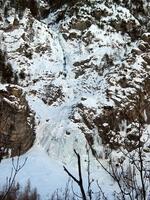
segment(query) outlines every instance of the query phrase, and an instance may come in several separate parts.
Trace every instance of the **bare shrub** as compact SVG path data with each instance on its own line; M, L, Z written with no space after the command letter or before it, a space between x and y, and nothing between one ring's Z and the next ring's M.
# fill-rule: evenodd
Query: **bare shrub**
M8 189L6 188L8 188L7 183L0 192L0 200L40 200L40 197L35 188L33 189L32 190L29 180L28 182L24 188L22 189L19 183L14 183L12 187L10 189L6 196L5 197L5 193L6 193Z

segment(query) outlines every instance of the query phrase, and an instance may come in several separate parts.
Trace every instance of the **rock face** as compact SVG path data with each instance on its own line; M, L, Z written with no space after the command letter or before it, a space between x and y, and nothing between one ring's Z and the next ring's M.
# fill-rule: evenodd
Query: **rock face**
M24 153L25 152L31 147L35 138L34 131L34 116L31 112L27 103L25 96L20 88L13 86L8 86L7 85L6 90L1 90L0 93L0 117L1 115L0 122L0 146L2 155L0 156L12 156Z
M85 134L85 138L89 134L91 137L87 140L95 153L94 142L92 136L93 131L95 128L98 132L98 135L102 141L103 144L108 146L112 149L117 149L123 147L129 151L137 148L138 142L143 135L139 132L139 126L145 127L146 124L150 124L150 120L149 116L150 110L150 104L149 100L150 92L149 87L150 83L149 68L149 58L150 44L149 33L142 35L139 43L137 49L133 48L130 53L126 58L123 63L120 63L120 66L114 66L119 69L113 72L113 76L110 72L111 68L109 70L110 75L107 75L106 79L108 80L109 86L105 92L108 102L113 100L113 104L109 105L105 105L100 108L96 109L89 107L84 103L87 99L82 99L82 103L76 105L72 113L71 119L76 123L77 123L81 130ZM141 63L136 62L140 58L142 58ZM133 67L138 64L139 65L138 69ZM82 61L78 66L81 67L82 65ZM77 120L75 116L79 116ZM107 56L107 61L109 60ZM83 70L80 71L84 72Z
M16 80L15 79L15 74L13 74L12 66L8 63L7 64L6 57L5 53L0 50L0 77L1 83L14 83L14 84L18 81Z
M140 121L144 126L143 134L150 124L150 94L149 90L150 84L150 53L149 2L144 0L131 1L123 0L90 0L82 1L78 0L70 1L66 0L60 1L61 0L51 1L42 0L38 1L32 1L35 7L39 7L34 14L30 6L23 6L23 9L19 8L15 8L15 4L8 6L4 3L0 11L1 16L0 25L0 30L1 48L7 57L5 59L2 53L3 62L1 62L0 71L3 78L0 84L17 84L27 93L30 105L35 112L35 116L37 124L37 141L43 146L50 156L59 158L65 162L68 156L68 148L72 153L74 148L78 148L80 153L84 151L86 142L91 146L93 153L100 152L102 148L106 146L109 148L117 150L122 146L129 150L136 148L139 137L135 124ZM28 110L24 111L21 124L26 124ZM31 133L32 138L32 131L28 131L27 134ZM9 92L7 96L12 96ZM17 126L16 130L21 128ZM3 11L8 8L7 12ZM47 16L50 9L49 17ZM140 106L138 103L140 98ZM148 147L150 143L148 140Z

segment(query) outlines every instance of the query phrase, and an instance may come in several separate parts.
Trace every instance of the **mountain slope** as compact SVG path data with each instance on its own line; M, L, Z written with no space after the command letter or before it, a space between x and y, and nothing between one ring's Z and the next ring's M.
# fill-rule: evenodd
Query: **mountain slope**
M149 76L150 64L150 46L149 1L137 0L135 5L134 1L97 1L76 1L71 4L65 4L60 7L59 0L53 7L52 11L48 1L38 1L38 12L33 14L31 7L27 5L27 9L21 10L22 17L20 16L14 5L10 6L7 13L4 12L4 6L0 11L1 15L0 28L0 37L1 51L6 53L5 63L9 64L12 68L9 81L4 79L3 74L1 80L1 85L14 84L20 87L26 94L26 98L30 107L35 114L35 128L36 136L35 145L41 146L50 157L65 163L75 163L73 151L74 148L85 158L88 144L91 148L94 155L105 159L107 150L113 150L120 155L117 150L121 147L130 151L137 147L137 130L133 128L138 119L140 110L140 118L143 122L145 130L142 137L146 137L150 122L149 116L150 108L149 98L150 96L149 88L150 82ZM149 152L150 143L149 139L144 148Z

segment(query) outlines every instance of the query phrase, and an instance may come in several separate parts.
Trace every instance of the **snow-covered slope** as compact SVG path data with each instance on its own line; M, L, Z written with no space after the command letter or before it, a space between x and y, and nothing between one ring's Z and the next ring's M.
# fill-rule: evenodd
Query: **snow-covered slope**
M7 61L12 67L14 75L18 77L16 83L26 92L26 96L29 105L35 114L36 132L35 146L41 146L51 159L56 159L66 164L70 163L75 164L73 149L76 149L81 155L86 158L88 145L91 147L93 153L104 159L107 148L115 149L116 150L122 145L126 148L136 145L135 137L129 137L134 135L131 129L133 121L137 120L137 104L139 97L142 104L140 108L145 125L150 124L149 115L150 108L149 103L149 93L150 47L150 37L148 21L149 15L149 3L142 1L143 9L141 13L137 11L139 4L135 7L133 2L129 0L130 7L123 2L117 4L117 1L107 1L105 2L98 1L79 2L71 7L64 5L61 9L51 12L47 18L39 20L34 18L29 9L25 10L21 20L12 8L7 18L3 16L3 9L0 10L2 19L0 22L0 42L1 50L7 52ZM149 148L149 140L144 148Z

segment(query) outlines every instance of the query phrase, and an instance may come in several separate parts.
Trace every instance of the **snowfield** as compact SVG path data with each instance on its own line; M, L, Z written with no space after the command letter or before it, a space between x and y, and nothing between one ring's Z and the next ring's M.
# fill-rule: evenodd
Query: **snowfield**
M31 183L31 187L36 187L38 192L40 195L41 199L48 200L54 192L58 189L61 191L64 191L69 179L68 176L64 171L62 162L59 161L55 159L50 158L45 151L40 145L33 145L35 146L24 155L19 158L19 162L21 166L24 162L27 157L27 160L24 166L21 170L17 175L16 179L16 183L18 180L21 185L22 186L26 185L29 179ZM92 162L91 178L95 180L95 181L99 180L98 181L106 195L107 195L110 199L114 191L114 189L117 190L117 186L115 186L113 181L111 180L110 179L109 175L104 172L104 170L99 167L94 167L94 165ZM0 174L1 184L7 183L7 179L11 176L12 164L12 160L10 159L6 159L1 162L0 169L3 173ZM72 164L65 165L76 177L78 177L77 166L77 162L76 164L74 159L74 168ZM85 188L87 188L87 168L85 167L87 163L85 165L84 160L83 158L82 160L84 164L82 168L84 183ZM79 193L79 189L75 182L74 184L73 182L73 187L75 192ZM97 186L95 182L93 185L93 191L97 192ZM71 183L69 187L71 191ZM17 160L17 158L14 159Z

